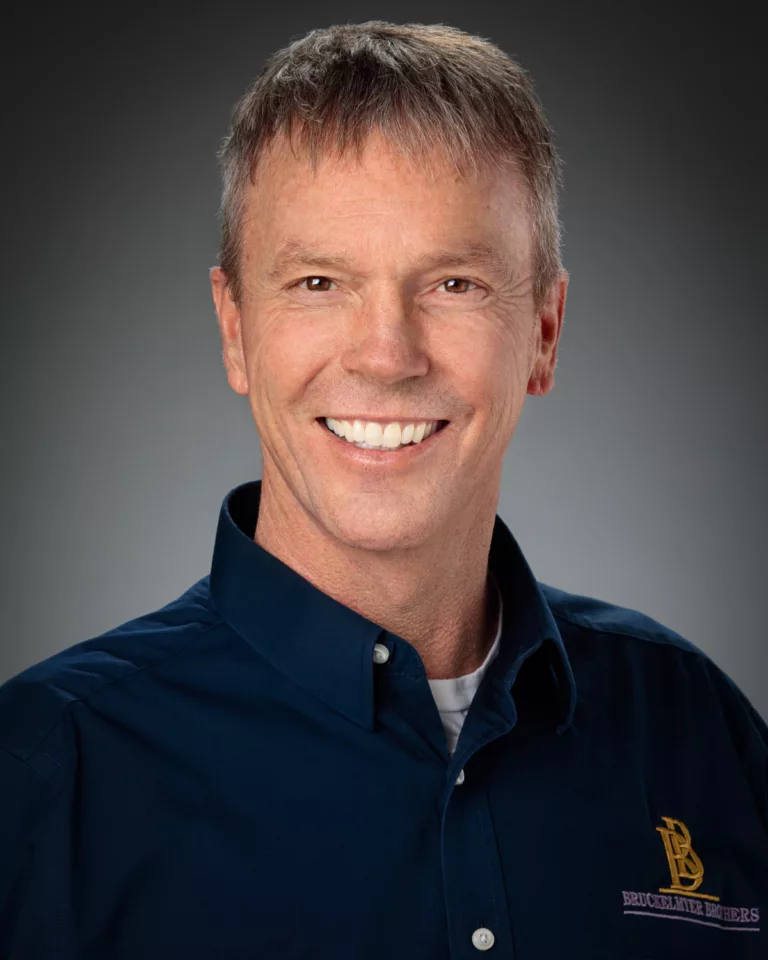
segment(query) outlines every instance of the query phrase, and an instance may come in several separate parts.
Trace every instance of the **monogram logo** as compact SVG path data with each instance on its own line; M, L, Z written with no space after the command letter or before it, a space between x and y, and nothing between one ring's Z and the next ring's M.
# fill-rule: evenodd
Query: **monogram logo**
M718 902L720 898L712 895L694 892L702 885L704 874L703 862L693 849L689 830L682 821L663 816L666 827L655 827L662 837L671 875L671 885L667 888L659 888L660 893L681 894L706 900Z
M671 876L671 887L659 889L658 893L622 890L624 915L647 918L674 919L720 930L760 934L760 908L723 905L718 896L697 892L704 880L704 867L701 859L693 849L690 831L682 821L662 816L665 826L655 828L662 836Z

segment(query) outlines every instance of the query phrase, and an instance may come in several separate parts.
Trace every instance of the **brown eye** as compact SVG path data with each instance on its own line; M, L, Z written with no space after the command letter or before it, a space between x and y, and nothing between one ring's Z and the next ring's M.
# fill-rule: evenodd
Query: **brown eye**
M467 284L471 284L474 286L473 282L463 278L450 278L447 280L442 282L441 285L458 282L459 283ZM468 292L466 291L458 291L461 292ZM455 290L450 292L456 292Z
M312 276L303 278L299 283L299 287L307 280L311 285L313 281L325 281L330 283L334 282L329 278L320 276ZM325 290L321 290L318 286L314 284L305 288L309 290L314 291L320 290L320 292L325 292Z

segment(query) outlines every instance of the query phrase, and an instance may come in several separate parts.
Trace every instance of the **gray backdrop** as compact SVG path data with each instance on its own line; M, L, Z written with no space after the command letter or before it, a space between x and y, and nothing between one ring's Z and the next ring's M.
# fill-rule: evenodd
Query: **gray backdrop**
M759 24L731 2L727 20L700 7L586 3L458 4L328 2L278 13L219 3L207 11L137 6L16 10L5 33L3 410L4 414L1 681L56 651L165 604L208 572L220 502L230 487L261 475L258 439L247 404L226 383L207 272L216 259L219 179L214 156L233 105L268 53L311 28L373 18L450 23L496 41L529 69L555 128L565 163L565 260L571 279L554 392L529 398L507 456L499 511L517 536L539 581L645 611L708 651L768 718L767 655L759 610L766 576L765 327L765 94Z

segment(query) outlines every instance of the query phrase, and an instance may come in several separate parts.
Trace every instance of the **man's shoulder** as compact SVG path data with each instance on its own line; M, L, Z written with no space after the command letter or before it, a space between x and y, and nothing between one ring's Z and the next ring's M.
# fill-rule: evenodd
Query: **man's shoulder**
M538 584L553 614L578 681L581 674L585 686L615 689L628 705L634 695L654 709L669 711L671 694L680 709L710 710L719 713L730 727L742 726L768 749L768 726L738 685L704 650L672 628L642 611L589 596L568 592L547 584ZM631 690L626 684L631 675Z
M676 648L681 651L709 659L708 655L699 647L668 626L642 611L593 597L569 592L553 586L539 582L539 586L555 618L562 625L573 627L596 641L610 637L627 637L650 645L659 644Z
M136 672L152 668L184 650L222 622L209 601L209 577L205 576L166 605L122 623L100 634L69 646L29 666L0 685L0 750L27 764L31 763L42 776L59 765L52 748L48 752L47 745L73 702L86 702L106 686L118 683Z

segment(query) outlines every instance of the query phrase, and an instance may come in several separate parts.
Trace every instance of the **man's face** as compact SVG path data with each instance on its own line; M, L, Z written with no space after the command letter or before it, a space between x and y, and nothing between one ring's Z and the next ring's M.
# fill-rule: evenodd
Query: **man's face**
M239 308L231 301L222 272L211 272L229 382L235 391L248 397L262 445L265 483L284 509L303 512L322 532L348 545L379 551L439 543L469 528L497 500L504 453L515 430L526 393L546 393L551 387L567 283L565 276L555 284L543 310L535 313L532 296L531 236L520 176L510 172L461 181L436 158L428 167L411 167L376 134L369 139L360 166L353 157L323 160L314 178L304 157L295 157L284 140L277 140L248 192L241 247L242 296ZM380 423L385 442L411 441L395 449L363 449L330 431L324 418L363 423L365 440L376 442L380 434L368 421ZM424 421L448 421L443 428L414 444ZM478 247L492 251L496 261L477 258ZM391 421L410 431L383 430Z

